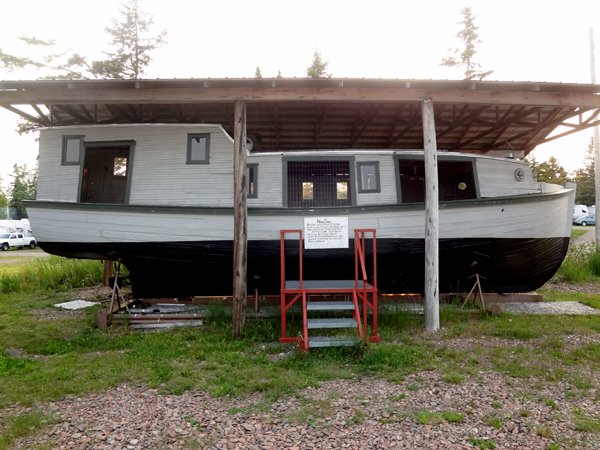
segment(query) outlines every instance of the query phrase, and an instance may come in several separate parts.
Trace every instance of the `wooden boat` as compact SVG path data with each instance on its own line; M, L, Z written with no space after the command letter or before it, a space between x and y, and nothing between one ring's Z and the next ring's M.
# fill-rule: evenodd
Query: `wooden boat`
M45 128L41 132L37 201L27 202L27 210L40 247L50 253L74 258L121 259L130 271L135 296L143 298L191 295L226 295L231 292L233 255L233 141L219 124L112 124ZM304 273L306 279L353 279L354 268L353 229L377 229L378 288L386 293L423 292L424 242L424 175L422 150L308 150L304 151L270 152L250 151L247 158L248 200L248 292L258 288L263 295L280 293L280 229L303 229L305 217L348 218L349 248L304 250ZM440 291L455 292L470 288L474 260L483 279L482 286L486 292L528 292L541 286L557 271L568 249L575 192L574 185L559 186L536 182L526 162L515 159L441 151L438 157L440 204ZM286 242L287 268L293 273L298 244L292 237Z

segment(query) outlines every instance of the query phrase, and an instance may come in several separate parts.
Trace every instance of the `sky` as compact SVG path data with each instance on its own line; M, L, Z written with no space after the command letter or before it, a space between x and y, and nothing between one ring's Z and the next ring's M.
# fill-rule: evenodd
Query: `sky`
M462 48L456 34L459 30L460 10L468 3L462 0L380 1L331 0L277 1L264 0L240 1L139 0L143 9L154 17L154 31L168 30L168 44L152 53L152 61L142 78L252 78L258 65L264 77L274 77L279 69L284 77L303 77L316 49L329 64L327 69L335 78L461 79L463 72L457 68L446 68L439 65L449 48ZM528 0L493 2L486 0L470 0L468 4L475 14L481 43L477 45L475 59L486 70L495 70L488 80L578 83L590 83L589 29L594 28L596 47L600 49L600 0L574 0L568 3ZM3 22L0 28L0 47L4 52L26 56L36 56L15 37L23 35L55 40L92 59L101 59L103 50L110 49L104 27L119 15L120 0L104 0L100 2L30 0L26 2L5 2L2 7ZM0 107L0 176L6 186L14 164L34 165L38 152L37 136L16 134L18 116ZM569 172L579 168L593 131L587 130L540 146L535 152L536 160L543 161L554 155ZM0 68L0 80L36 79L45 74L34 70L8 72ZM596 61L600 60L600 51L596 50Z

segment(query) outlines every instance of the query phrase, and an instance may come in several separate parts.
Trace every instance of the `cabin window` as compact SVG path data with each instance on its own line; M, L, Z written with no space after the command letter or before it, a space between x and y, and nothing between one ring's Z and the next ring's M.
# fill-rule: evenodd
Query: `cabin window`
M62 141L62 165L80 165L81 161L82 147L84 136L63 136Z
M358 162L356 163L358 175L358 193L376 193L381 192L380 187L379 166L379 162Z
M471 161L450 161L438 160L439 201L447 201L471 199L477 198L472 164ZM425 172L423 160L412 160L398 159L401 195L402 203L425 202Z
M288 161L287 166L287 206L292 207L328 207L351 206L350 161L319 161L303 162Z
M247 164L247 174L246 178L247 182L247 198L258 198L258 164Z
M188 134L187 160L187 164L209 164L210 135L211 134Z

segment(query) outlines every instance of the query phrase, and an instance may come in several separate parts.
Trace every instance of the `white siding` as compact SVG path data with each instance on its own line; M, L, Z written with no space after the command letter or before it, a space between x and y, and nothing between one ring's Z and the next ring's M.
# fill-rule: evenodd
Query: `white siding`
M135 141L135 146L132 166L130 204L135 205L167 205L233 207L233 145L231 140L218 125L181 125L154 124L150 125L124 125L61 127L42 130L40 144L40 174L38 184L38 199L47 200L77 202L78 194L80 166L61 166L62 135L85 135L85 142L112 141ZM187 133L210 133L210 165L186 165Z
M62 135L70 135L77 134L64 129L61 133L49 133L48 130L40 132L39 175L38 173L37 196L37 200L49 200L69 202L78 202L78 191L80 171L80 166L76 165L61 166L62 156Z
M532 193L541 193L541 189L540 184L534 182L528 164L524 162L507 160L503 161L496 159L486 159L482 158L477 160L477 173L479 180L481 198L527 194ZM515 179L515 170L519 168L523 168L525 173L525 179L520 182Z
M248 198L247 203L248 207L260 207L279 208L283 206L282 177L282 158L280 153L276 153L272 155L263 155L259 156L253 155L247 158L247 164L258 164L258 198Z
M395 166L393 156L394 155L358 155L355 158L355 163L364 162L379 161L379 165L381 189L381 193L358 193L358 185L360 182L360 174L356 170L356 185L353 189L357 199L357 206L373 205L375 204L379 205L398 204L397 196Z

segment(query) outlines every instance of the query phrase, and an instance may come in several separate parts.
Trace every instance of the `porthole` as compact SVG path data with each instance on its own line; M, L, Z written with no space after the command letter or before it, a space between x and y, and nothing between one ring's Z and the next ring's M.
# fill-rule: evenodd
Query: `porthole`
M520 168L519 168L515 170L515 176L516 180L520 182L524 180L525 178L525 173L524 169Z

